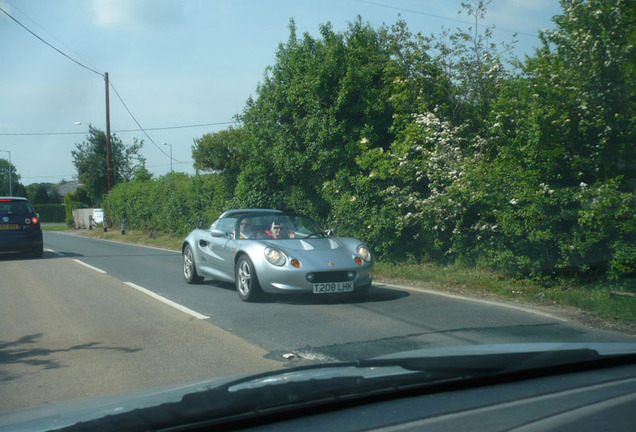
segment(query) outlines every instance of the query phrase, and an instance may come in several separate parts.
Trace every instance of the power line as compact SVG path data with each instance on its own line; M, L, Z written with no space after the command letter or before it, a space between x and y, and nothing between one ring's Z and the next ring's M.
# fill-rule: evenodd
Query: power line
M111 131L113 133L124 133L146 131L173 130L178 129L195 128L225 125L236 124L236 121L225 121L227 122L205 123L201 124L181 125L140 129L124 129ZM87 132L79 132L76 131L72 132L27 132L5 133L0 133L0 136L46 136L69 135L85 135Z
M156 144L152 138L151 138L132 113L124 101L115 88L111 81L109 81L109 84L124 107L128 113L143 133L158 150L166 156L168 156L171 160L183 163L175 159Z
M9 0L3 0L8 4L14 9L19 12L27 18L31 22L60 44L65 47L67 51L69 51L77 58L81 59L84 63L89 65L94 69L99 69L93 65L70 47L63 41L57 37L44 27L32 18L26 13Z
M465 24L473 25L475 23L463 20L424 12L395 6L389 5L367 0L357 0L358 2L386 8L391 9L398 10L415 14L432 17L445 20L453 21ZM517 35L522 35L531 37L535 37L538 35L517 31L501 28L495 26L495 30L511 33ZM478 26L484 26L479 24Z
M98 75L104 77L104 74L99 72L92 68L74 59L42 38L32 31L18 20L15 18L4 9L0 5L0 10L11 19L39 40L57 52L78 65Z

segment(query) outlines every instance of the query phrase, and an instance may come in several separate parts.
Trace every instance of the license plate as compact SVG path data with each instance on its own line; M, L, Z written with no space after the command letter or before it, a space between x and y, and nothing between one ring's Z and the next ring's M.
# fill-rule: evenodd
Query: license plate
M0 230L15 230L19 229L19 225L17 224L0 224Z
M339 293L344 292L352 292L354 289L353 282L333 282L329 283L313 283L313 293L316 294Z

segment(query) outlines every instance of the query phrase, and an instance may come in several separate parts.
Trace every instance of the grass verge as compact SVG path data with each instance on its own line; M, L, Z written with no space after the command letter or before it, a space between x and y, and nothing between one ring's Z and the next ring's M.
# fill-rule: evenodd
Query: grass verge
M460 265L445 267L430 263L418 264L392 264L376 262L374 269L374 276L377 281L387 283L422 286L430 289L450 292L462 295L539 306L558 310L562 313L593 327L624 331L631 333L636 332L636 278L615 282L600 281L552 280L547 285L545 281L511 278L490 270L472 268ZM109 240L140 244L174 250L180 250L183 238L157 233L143 233L135 231L129 231L123 236L120 231L112 230L105 232L101 229L81 231L81 235Z
M74 228L67 226L69 225L63 224L42 224L41 227L43 231L69 231L74 230Z
M632 333L636 332L636 278L613 282L609 281L583 281L575 279L554 279L547 282L528 279L517 279L489 270L466 267L461 265L445 267L434 264L398 264L376 263L374 270L377 279L392 283L415 284L468 296L473 296L559 309L565 314L584 323L595 327L626 331Z

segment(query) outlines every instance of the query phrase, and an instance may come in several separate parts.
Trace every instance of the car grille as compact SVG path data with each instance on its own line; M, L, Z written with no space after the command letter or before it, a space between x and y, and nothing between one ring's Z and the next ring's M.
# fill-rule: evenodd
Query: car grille
M341 282L355 279L355 272L351 272L345 271L334 271L332 272L314 272L314 278L313 283L337 282ZM354 274L352 279L351 274Z

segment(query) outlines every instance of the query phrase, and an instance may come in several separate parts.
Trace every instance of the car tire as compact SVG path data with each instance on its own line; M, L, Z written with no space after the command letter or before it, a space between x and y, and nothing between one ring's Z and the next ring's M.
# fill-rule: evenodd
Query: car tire
M186 246L183 250L182 258L183 264L183 273L185 281L189 284L198 284L203 281L203 277L199 276L197 272L193 253L190 245L186 245Z
M252 262L247 255L242 255L237 261L235 269L235 284L238 295L241 300L247 302L252 302L257 300L261 293L260 285Z

